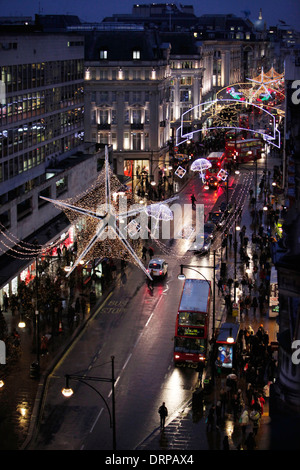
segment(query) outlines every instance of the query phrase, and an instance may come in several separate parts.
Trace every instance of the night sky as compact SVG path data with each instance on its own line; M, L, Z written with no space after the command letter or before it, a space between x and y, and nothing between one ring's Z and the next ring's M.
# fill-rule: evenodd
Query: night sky
M133 4L138 3L131 0L55 0L49 1L45 0L0 0L0 16L33 16L37 13L46 14L73 14L78 16L82 21L91 22L100 22L104 17L112 15L116 13L131 13ZM229 0L225 1L215 0L204 1L198 0L183 0L175 3L185 5L194 5L194 11L197 16L204 14L212 14L216 13L220 14L231 13L237 16L244 16L245 12L250 12L249 17L251 21L257 20L260 8L262 9L263 18L266 22L267 26L273 26L279 24L279 20L283 21L288 25L300 31L300 0L241 0L238 2L235 0ZM149 4L152 2L142 1L141 4ZM158 1L154 3L167 3Z

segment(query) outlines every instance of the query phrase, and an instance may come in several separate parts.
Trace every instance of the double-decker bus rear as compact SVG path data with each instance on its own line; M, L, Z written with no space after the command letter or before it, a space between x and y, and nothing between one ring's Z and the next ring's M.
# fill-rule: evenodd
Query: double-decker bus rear
M182 293L176 320L174 343L174 361L176 365L183 364L190 364L196 367L199 362L206 359L208 340L209 317L211 289L210 282L205 280L193 279L186 279Z
M212 152L207 156L207 160L211 163L211 167L206 170L206 174L205 177L207 185L211 188L217 189L219 184L221 180L221 178L219 174L221 169L222 170L223 170L225 165L225 161L226 161L224 152Z
M239 163L246 163L250 161L254 161L260 159L264 146L264 144L261 139L257 138L251 138L245 139L240 137L240 136L236 139L232 138L232 134L230 137L225 139L225 155L228 162L232 161Z

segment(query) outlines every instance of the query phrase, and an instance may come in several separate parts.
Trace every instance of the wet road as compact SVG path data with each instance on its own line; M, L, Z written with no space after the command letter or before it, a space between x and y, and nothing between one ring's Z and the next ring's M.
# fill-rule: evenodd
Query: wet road
M138 268L131 266L124 275L120 277L113 291L96 313L84 331L56 367L48 382L46 399L44 403L42 424L34 448L46 450L55 449L112 449L112 433L105 401L111 409L112 392L110 383L97 384L96 388L104 399L87 385L78 382L71 384L76 392L69 400L62 396L61 391L65 383L65 374L75 374L83 376L111 377L111 355L114 359L117 449L133 449L158 426L158 407L164 400L168 405L169 414L173 413L189 399L196 384L197 376L193 368L175 368L173 364L173 340L176 316L182 288L182 281L178 280L179 265L183 258L192 264L200 261L187 250L191 240L174 240L172 247L172 256L164 256L169 265L167 278L155 284L154 295L149 291L145 282L145 277ZM193 191L198 203L204 203L206 214L210 211L224 191L204 191L202 183L194 177L180 196L180 203L190 205L190 196ZM184 227L191 227L192 211L186 210L182 222ZM200 269L206 278L212 278L212 269ZM201 264L210 265L209 256L201 259ZM174 233L182 228L177 220ZM159 248L165 251L161 243L155 248L157 256ZM218 315L221 316L221 308L217 308ZM193 273L193 277L200 277L197 273Z

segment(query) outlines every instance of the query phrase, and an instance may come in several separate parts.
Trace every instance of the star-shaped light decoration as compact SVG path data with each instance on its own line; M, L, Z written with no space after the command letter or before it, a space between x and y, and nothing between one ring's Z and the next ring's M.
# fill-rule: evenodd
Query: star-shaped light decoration
M261 74L257 77L253 79L248 78L246 79L253 83L259 85L258 89L253 90L253 96L251 97L258 99L262 94L263 98L261 99L267 99L271 98L271 94L270 89L271 85L273 85L275 80L268 77L267 81L264 75L263 68L262 66Z
M91 256L91 251L97 252L97 245L101 244L101 252L102 256L111 257L113 253L117 253L117 257L122 258L126 254L136 263L151 280L151 277L140 260L135 249L139 247L141 240L132 239L131 244L126 238L126 231L128 234L128 225L132 228L132 224L124 225L124 221L139 214L142 218L144 213L145 220L132 222L137 228L140 224L148 230L147 220L148 215L152 216L151 211L147 211L151 205L147 206L136 204L128 211L126 198L126 206L120 202L118 213L111 197L111 183L113 182L115 188L121 185L119 181L109 168L108 151L106 146L105 151L105 167L99 176L97 186L87 191L74 205L67 201L55 200L41 196L40 197L45 200L52 203L65 211L71 223L83 227L78 236L79 245L83 245L83 248L69 271L68 270L67 277L71 274L81 261L85 259L90 252L89 258L94 258L98 256ZM103 187L103 177L104 181L105 191L99 194L99 182L101 179ZM175 198L171 198L158 204L166 204ZM140 232L140 226L139 230L129 231L130 234ZM84 221L81 220L84 215Z

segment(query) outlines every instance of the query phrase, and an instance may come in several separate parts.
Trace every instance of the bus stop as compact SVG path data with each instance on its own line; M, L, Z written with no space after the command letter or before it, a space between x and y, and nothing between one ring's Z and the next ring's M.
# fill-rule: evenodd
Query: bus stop
M221 362L221 370L235 368L236 364L237 348L237 344L240 326L238 323L225 322L221 325L216 341L216 359Z

